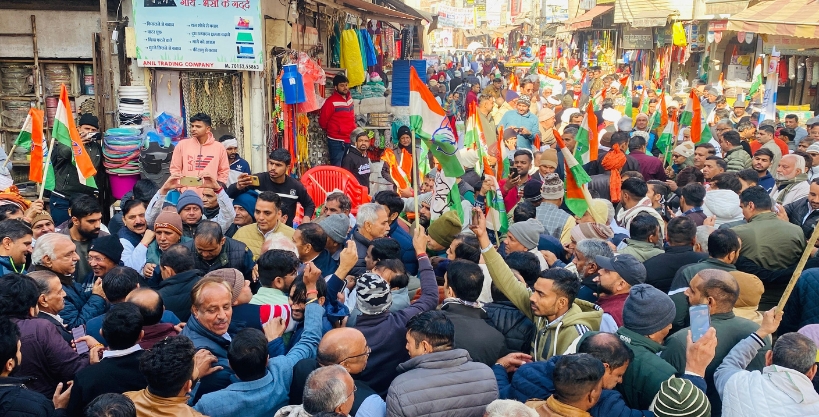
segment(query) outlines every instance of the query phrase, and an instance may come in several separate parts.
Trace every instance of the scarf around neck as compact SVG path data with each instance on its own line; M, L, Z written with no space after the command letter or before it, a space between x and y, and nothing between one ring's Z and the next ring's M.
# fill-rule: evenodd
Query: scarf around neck
M792 179L786 180L776 180L776 186L779 191L777 195L776 201L779 205L782 203L793 187L807 180L807 174L800 174Z

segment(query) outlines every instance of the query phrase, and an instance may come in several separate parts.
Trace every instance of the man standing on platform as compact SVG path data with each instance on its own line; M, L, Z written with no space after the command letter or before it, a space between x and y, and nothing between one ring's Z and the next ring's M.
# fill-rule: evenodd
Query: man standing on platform
M327 139L330 165L339 166L346 151L350 144L350 135L356 127L353 101L350 94L347 77L339 73L333 79L334 92L325 102L320 111L319 122L320 126L327 135Z

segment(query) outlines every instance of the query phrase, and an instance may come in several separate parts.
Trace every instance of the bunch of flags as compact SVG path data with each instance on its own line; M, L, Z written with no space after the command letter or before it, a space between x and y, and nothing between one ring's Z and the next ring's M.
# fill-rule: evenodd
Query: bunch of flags
M61 91L52 131L52 140L71 149L72 153L72 164L76 167L80 183L89 187L98 188L95 180L96 170L84 146L76 126L66 87L63 83ZM48 148L43 133L43 110L32 108L29 112L20 133L15 141L14 145L31 150L29 180L43 184L45 189L54 190L56 185L55 174L47 150Z

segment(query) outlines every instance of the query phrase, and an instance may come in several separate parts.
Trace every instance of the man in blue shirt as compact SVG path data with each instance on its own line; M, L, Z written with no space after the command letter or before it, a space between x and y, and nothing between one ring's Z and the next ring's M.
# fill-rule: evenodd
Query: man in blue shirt
M518 99L517 103L515 107L516 112L507 111L501 119L499 125L506 129L511 128L516 130L518 134L517 139L517 149L532 149L535 135L539 130L538 117L529 111L531 102L531 98L526 95L521 95Z
M223 144L227 152L230 170L232 172L230 175L231 183L236 181L234 178L238 178L238 175L242 173L251 174L249 163L240 156L238 152L238 140L232 135L224 135L219 138L219 142Z

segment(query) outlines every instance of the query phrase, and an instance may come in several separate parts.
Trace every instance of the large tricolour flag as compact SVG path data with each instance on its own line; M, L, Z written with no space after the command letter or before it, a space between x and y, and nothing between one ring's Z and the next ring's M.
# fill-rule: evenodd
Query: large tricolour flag
M61 87L61 92L56 113L52 132L52 136L55 141L72 149L72 162L76 167L80 183L90 187L97 188L94 177L96 170L83 144L76 126L68 97L67 89L64 84ZM48 163L48 170L46 174L45 185L45 189L54 190L56 182L52 165Z
M752 79L752 83L748 92L748 96L752 98L759 90L763 83L762 69L762 65L763 61L761 56L757 58L753 73Z
M599 143L597 123L597 119L593 107L593 100L590 100L587 107L587 110L582 121L581 126L576 135L576 144L574 156L578 163L582 165L597 160Z
M416 137L426 142L435 157L441 166L446 176L456 178L465 174L463 167L456 157L457 143L454 128L442 107L438 104L431 92L419 77L414 67L410 67L410 98L409 102L410 126L415 133Z
M674 123L667 123L662 133L657 141L657 148L664 156L663 158L666 165L670 164L672 155L672 149L674 145Z
M31 150L31 154L29 180L39 183L43 183L44 142L43 125L44 113L42 109L31 108L20 132L13 145Z
M557 144L564 157L566 166L565 173L565 179L566 195L565 202L567 207L577 216L583 216L588 209L591 197L586 186L591 180L589 176L584 170L581 164L571 155L558 131L555 129L554 134Z

